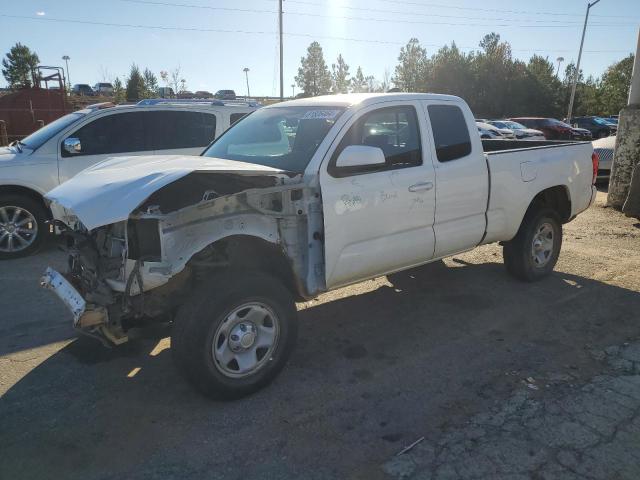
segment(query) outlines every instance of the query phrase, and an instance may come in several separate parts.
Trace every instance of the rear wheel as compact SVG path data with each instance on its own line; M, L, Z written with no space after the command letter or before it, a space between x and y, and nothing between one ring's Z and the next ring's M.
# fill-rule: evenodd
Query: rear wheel
M23 257L34 253L40 249L46 238L46 227L47 213L44 207L34 199L19 195L0 195L0 260Z
M201 286L178 312L172 334L172 351L176 365L194 386L204 394L213 398L232 399L250 394L262 388L272 381L284 366L294 346L297 334L296 310L292 295L277 279L265 273L247 270L221 273Z
M503 247L503 253L505 265L509 273L521 280L530 282L538 280L548 275L553 270L558 259L562 243L562 224L556 212L552 209L544 207L530 209L527 213L516 236L510 241L505 243Z

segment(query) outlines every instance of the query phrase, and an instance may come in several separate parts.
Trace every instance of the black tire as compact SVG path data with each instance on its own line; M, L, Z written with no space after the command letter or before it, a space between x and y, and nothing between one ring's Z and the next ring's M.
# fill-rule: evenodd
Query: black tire
M269 384L283 368L293 349L297 338L297 313L292 295L279 280L265 273L251 270L231 270L221 272L199 286L187 301L179 310L174 323L171 341L171 349L176 366L197 389L208 397L227 400L239 398L253 393ZM278 323L279 333L271 354L257 370L240 378L233 378L225 374L212 353L216 333L229 314L238 307L250 302L255 302L268 306L277 318L273 321Z
M545 207L538 207L534 206L528 210L517 234L512 240L503 244L503 255L506 268L509 273L518 279L529 282L540 280L552 272L558 259L562 243L562 224L557 213L552 209ZM545 257L542 264L538 264L533 256L534 240L543 225L550 225L552 232L552 250L549 255ZM544 258L544 251L540 254Z
M6 239L0 243L0 260L14 259L31 255L37 252L44 244L48 236L48 227L45 223L49 216L47 211L41 203L34 199L27 196L16 194L0 194L0 210L4 207L17 207L29 213L35 219L37 230L31 243L25 248L15 251L10 252L1 250L7 249ZM0 236L5 233L0 226ZM0 217L0 223L3 221Z

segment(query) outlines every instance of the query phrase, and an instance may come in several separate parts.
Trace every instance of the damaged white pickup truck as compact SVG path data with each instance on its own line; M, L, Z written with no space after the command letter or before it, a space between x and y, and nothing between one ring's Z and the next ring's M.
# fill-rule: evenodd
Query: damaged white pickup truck
M127 330L154 321L173 321L172 350L177 365L198 389L213 397L234 398L249 394L270 382L281 370L293 348L297 331L295 300L312 298L325 291L433 261L486 243L503 242L506 269L521 280L537 280L552 271L561 249L562 226L593 203L598 160L590 143L498 140L481 142L470 108L458 97L429 94L356 94L314 98L281 103L252 113L221 136L200 156L154 156L111 159L92 167L46 195L54 208L63 208L67 215L56 225L65 232L69 253L69 270L64 275L48 269L41 281L71 308L76 329L115 345L127 341Z

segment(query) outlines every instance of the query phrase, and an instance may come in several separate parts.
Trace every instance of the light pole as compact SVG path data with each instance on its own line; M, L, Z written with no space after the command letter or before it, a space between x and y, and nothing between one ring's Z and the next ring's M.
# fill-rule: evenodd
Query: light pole
M67 87L70 91L71 85L69 73L68 60L69 62L70 58L68 55L65 55L61 58L65 61L66 65L67 81Z
M279 30L279 57L280 91L280 101L283 101L284 95L284 85L283 81L284 76L283 71L283 10L282 1L284 0L279 0L278 20Z
M293 84L291 85L292 91L292 98L295 98L295 84Z
M579 77L581 57L589 14L590 8L596 5L600 0L596 0L591 3L588 3L582 35L578 58L576 68L574 75L570 100L567 117L567 122L570 123L572 115L573 108L577 83Z
M247 94L247 98L250 98L250 91L249 87L248 72L251 70L247 67L246 66L243 70L243 71L245 74L246 78Z
M565 59L561 56L556 59L558 63L557 71L556 73L556 77L559 78L559 72L561 64Z

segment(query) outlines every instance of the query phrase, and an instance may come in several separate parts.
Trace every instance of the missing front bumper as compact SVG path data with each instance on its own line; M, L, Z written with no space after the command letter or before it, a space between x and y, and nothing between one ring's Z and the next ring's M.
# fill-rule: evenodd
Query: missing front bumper
M44 288L53 291L63 302L71 312L73 317L73 324L75 328L84 333L94 336L98 335L102 338L116 345L126 342L128 338L119 332L112 332L109 326L109 317L107 309L102 306L88 304L82 296L62 274L51 268L47 268L41 279L40 285Z

